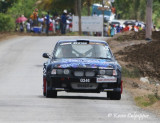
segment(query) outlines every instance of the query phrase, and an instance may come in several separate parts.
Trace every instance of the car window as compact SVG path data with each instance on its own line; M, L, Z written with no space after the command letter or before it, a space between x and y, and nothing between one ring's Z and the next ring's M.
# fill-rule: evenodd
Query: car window
M109 47L103 44L98 43L82 44L66 43L68 44L62 44L58 45L57 49L56 47L55 55L53 55L57 58L80 58L78 57L83 58L112 58L112 55L110 50Z

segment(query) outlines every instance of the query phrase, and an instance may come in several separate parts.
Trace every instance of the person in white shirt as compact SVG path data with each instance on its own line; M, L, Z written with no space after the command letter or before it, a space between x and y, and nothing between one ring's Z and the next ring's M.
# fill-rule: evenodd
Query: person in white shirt
M31 26L29 22L30 21L27 21L26 26L27 32L30 32L31 28Z

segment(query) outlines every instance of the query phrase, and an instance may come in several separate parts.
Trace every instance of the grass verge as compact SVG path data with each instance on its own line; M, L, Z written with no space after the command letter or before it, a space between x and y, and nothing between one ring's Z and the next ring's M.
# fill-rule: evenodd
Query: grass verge
M160 98L158 98L154 95L147 95L143 96L139 96L135 97L135 101L137 105L143 108L153 105L155 103L160 100Z

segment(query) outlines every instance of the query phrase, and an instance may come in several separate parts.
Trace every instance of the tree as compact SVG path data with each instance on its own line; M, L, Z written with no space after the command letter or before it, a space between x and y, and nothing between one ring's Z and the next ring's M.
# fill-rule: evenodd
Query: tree
M1 0L0 3L0 13L6 13L9 7L11 7L16 0Z
M62 13L64 9L67 9L68 11L75 12L75 7L74 7L76 3L77 0L39 0L38 3L39 8L43 9L47 11L52 11L53 14L53 11L57 11L55 12L59 11L57 12Z
M7 14L11 15L12 17L16 18L22 15L23 15L29 18L33 11L36 7L35 4L37 0L17 0L17 2L13 3L12 7L9 8L7 12Z
M153 0L147 0L147 4L145 5L147 5L146 10L146 39L149 39L150 41L152 34L152 8Z

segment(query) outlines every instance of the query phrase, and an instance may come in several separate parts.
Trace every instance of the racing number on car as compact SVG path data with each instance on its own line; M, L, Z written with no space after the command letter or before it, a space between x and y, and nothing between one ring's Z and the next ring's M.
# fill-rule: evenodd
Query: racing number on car
M85 83L89 83L90 81L90 79L80 79L80 82Z

